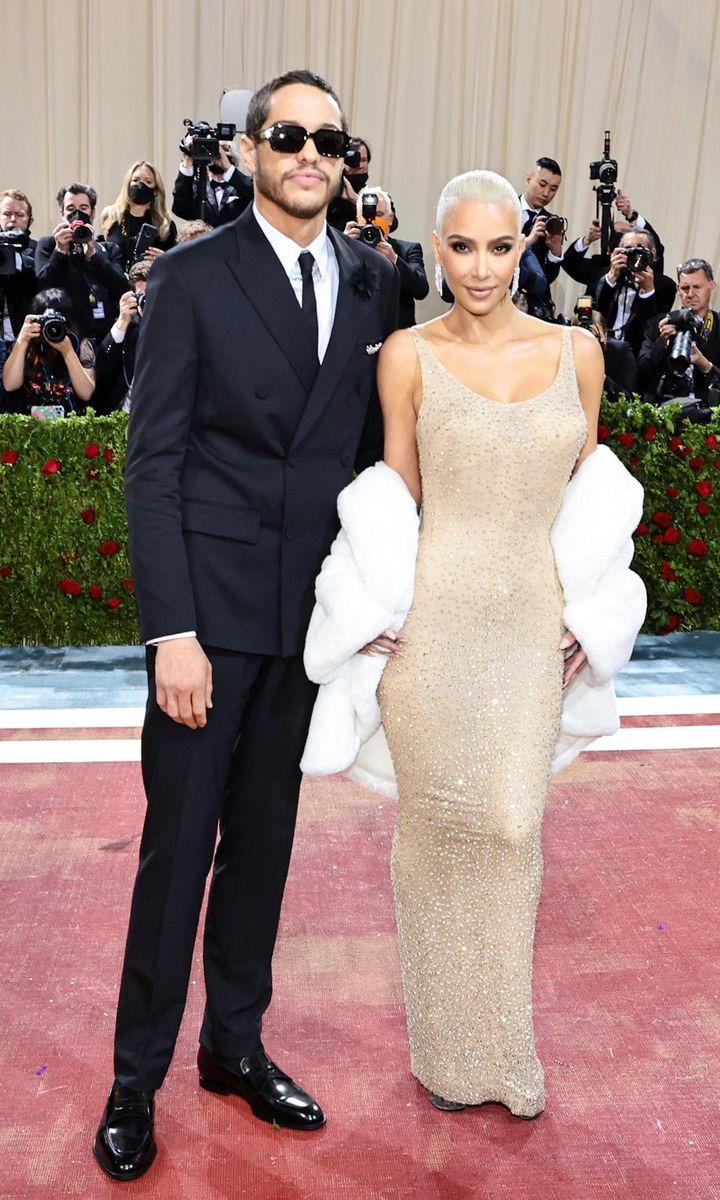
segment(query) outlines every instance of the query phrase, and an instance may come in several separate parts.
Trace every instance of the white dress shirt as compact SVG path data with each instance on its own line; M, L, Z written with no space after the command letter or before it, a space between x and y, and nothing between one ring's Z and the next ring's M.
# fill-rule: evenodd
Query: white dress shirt
M269 242L285 271L300 306L302 305L302 278L298 257L306 250L314 257L313 277L318 323L318 360L322 362L330 339L336 308L339 280L339 270L335 253L328 235L326 224L315 240L307 246L301 246L272 226L253 204L253 214L261 230ZM196 636L196 631L186 631L149 640L147 644L154 645L164 641Z

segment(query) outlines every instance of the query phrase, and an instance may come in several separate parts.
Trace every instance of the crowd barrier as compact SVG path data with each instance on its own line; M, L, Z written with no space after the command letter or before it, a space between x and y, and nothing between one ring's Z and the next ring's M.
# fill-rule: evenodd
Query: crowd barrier
M124 645L138 642L137 612L127 546L127 528L122 489L127 423L124 413L100 417L90 415L46 422L15 415L0 416L0 645ZM602 403L598 440L610 446L645 488L645 514L635 533L635 568L647 584L648 612L644 633L720 628L720 417L714 415L710 425L685 425L677 432L679 406L658 408L633 398ZM591 518L602 521L602 511Z

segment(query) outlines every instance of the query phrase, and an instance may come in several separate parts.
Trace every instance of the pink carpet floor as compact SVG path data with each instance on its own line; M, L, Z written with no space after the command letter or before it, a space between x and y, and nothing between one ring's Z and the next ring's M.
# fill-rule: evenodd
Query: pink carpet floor
M135 763L2 766L0 884L2 888L0 1196L9 1200L54 1200L55 1196L241 1200L713 1200L720 1197L720 1039L718 901L720 854L720 750L587 754L553 785L545 825L545 880L537 933L535 1004L538 1047L547 1072L547 1110L534 1122L517 1121L498 1105L448 1115L434 1111L409 1073L388 867L394 807L345 781L312 781L306 785L276 960L275 999L264 1029L267 1050L321 1100L329 1116L327 1128L314 1136L280 1131L254 1120L242 1102L199 1091L194 1063L203 992L199 959L193 972L188 1006L173 1066L157 1102L159 1157L149 1175L133 1184L114 1184L99 1173L89 1148L109 1087L115 997L143 809L139 768Z

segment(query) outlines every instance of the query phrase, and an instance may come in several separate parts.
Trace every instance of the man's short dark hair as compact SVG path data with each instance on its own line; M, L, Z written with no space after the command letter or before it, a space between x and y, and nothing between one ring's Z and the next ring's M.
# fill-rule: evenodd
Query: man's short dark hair
M148 279L152 263L145 261L139 261L132 265L128 273L128 280L133 291L135 291L135 285L140 281L147 281Z
M562 171L557 161L552 158L545 156L536 159L536 166L557 175L562 176Z
M691 258L678 265L677 270L677 274L678 280L682 274L688 274L700 271L704 272L708 281L714 281L714 276L712 267L707 260L700 258Z
M84 194L88 196L93 212L97 204L97 191L89 185L81 182L77 182L61 187L57 195L58 208L62 209L64 202L65 195L69 193L75 195Z
M657 257L658 249L657 239L654 235L647 227L641 228L637 226L632 226L622 233L619 244L621 247L623 239L630 234L637 235L641 235L646 238L650 249L652 250L654 257Z
M248 137L252 137L261 131L267 119L272 96L283 87L295 84L301 84L319 89L332 97L337 104L340 112L343 129L347 132L347 121L338 95L329 83L316 73L303 69L289 70L264 84L253 94L248 107L245 132Z

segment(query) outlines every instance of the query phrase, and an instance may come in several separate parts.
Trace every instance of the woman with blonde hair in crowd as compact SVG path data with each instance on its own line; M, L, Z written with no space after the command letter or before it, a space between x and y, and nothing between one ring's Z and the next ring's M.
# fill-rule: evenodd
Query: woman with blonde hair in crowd
M136 246L141 227L145 224L153 225L156 231L154 239L141 257L152 259L176 245L177 229L167 209L165 188L161 177L154 165L145 160L138 160L127 172L115 203L104 208L101 215L102 233L106 240L120 245L123 253L123 265L126 273L136 259Z

